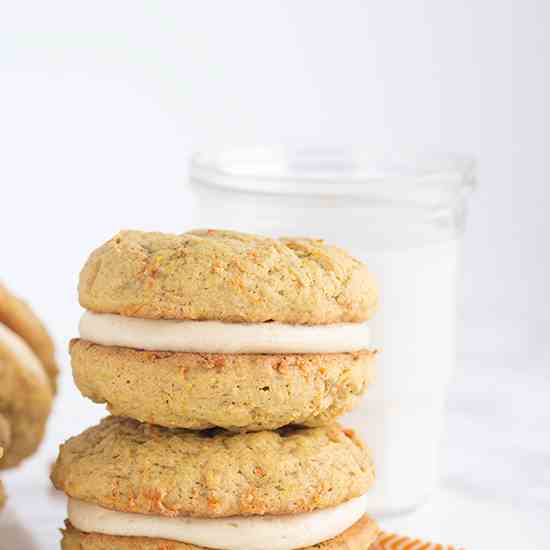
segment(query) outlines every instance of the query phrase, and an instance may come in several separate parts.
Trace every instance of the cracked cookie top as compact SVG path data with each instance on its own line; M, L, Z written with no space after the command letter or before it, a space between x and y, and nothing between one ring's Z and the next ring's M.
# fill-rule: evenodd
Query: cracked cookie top
M369 451L353 433L336 424L317 428L286 427L275 431L236 434L217 429L196 432L187 430L163 428L119 417L108 417L98 425L69 440L62 446L52 473L53 484L71 497L119 511L170 516L223 517L238 515L289 514L311 511L337 505L365 493L373 481L373 466Z
M377 286L366 265L339 248L314 239L276 239L224 230L197 230L180 235L124 230L92 253L80 274L79 295L81 306L94 312L155 319L215 320L229 322L253 323L273 321L290 324L325 324L366 321L375 313L378 300Z

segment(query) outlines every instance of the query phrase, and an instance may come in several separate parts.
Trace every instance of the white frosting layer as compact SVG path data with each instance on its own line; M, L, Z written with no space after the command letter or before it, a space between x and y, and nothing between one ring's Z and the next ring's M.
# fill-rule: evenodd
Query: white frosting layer
M99 506L70 498L68 506L68 517L74 527L84 532L123 536L137 536L178 541L214 549L227 550L238 548L242 550L291 550L313 545L335 537L357 522L364 514L366 500L364 495L335 507L302 514L275 516L251 516L220 518L216 519L183 517L171 518L113 511Z
M366 323L347 323L315 326L289 325L274 322L253 324L226 323L214 321L190 321L142 319L110 314L99 314L86 311L79 322L80 338L102 345L119 346L156 351L212 353L333 353L357 351L368 348L370 341L369 329Z
M49 386L49 382L44 368L40 360L24 340L17 334L0 322L0 343L10 350L17 359L20 365L35 376L41 382Z

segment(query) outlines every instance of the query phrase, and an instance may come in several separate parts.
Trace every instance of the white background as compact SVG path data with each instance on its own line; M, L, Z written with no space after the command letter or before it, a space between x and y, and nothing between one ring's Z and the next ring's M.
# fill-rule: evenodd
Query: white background
M288 144L369 144L387 148L412 147L473 153L479 160L479 189L472 199L466 239L463 333L459 367L451 393L443 481L478 493L509 500L530 510L550 510L550 447L548 439L550 376L550 218L550 104L550 3L544 0L368 1L96 1L0 2L0 279L31 301L54 333L65 373L57 408L42 454L9 477L14 488L23 475L42 475L43 461L54 457L56 444L102 414L100 409L79 398L67 372L67 340L74 335L80 312L76 295L77 274L90 250L124 227L180 231L191 228L192 210L185 186L189 152L219 145Z

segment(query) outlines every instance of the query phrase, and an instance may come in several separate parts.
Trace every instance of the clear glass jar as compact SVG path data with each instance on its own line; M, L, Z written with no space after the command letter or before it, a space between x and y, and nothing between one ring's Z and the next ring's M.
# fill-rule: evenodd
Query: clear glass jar
M379 281L381 292L380 309L371 322L372 340L378 349L377 378L359 407L341 421L359 432L373 452L377 471L377 481L369 496L369 512L376 514L397 513L415 508L426 499L437 481L437 458L448 382L455 363L457 304L457 281L460 271L460 250L465 221L466 199L475 182L475 166L471 159L448 155L387 155L358 150L287 150L281 149L238 150L194 155L191 168L191 186L195 203L194 226L231 229L274 236L310 236L339 245L366 262Z

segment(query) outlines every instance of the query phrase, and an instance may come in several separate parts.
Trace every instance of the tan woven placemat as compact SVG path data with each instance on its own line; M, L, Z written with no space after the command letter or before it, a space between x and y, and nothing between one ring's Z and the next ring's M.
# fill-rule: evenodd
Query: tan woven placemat
M368 549L371 550L466 550L457 546L438 544L418 539L414 539L407 537L391 533L382 532L377 542Z

